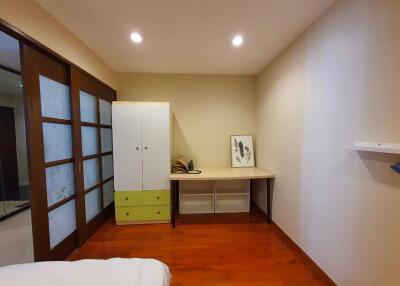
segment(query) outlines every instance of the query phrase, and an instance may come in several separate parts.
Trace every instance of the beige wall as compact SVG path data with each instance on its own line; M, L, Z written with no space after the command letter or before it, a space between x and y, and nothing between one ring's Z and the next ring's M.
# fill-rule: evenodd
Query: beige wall
M115 72L99 57L81 41L42 8L33 0L0 0L0 17L17 28L21 30L36 40L40 42L62 56L114 88L116 84Z
M390 164L400 160L399 156L366 153L347 150L343 146L357 140L384 142L400 142L399 112L400 98L400 2L387 0L382 1L366 0L362 1L348 0L338 2L314 25L266 68L258 77L257 118L257 157L259 166L272 171L277 175L274 191L273 220L293 239L340 285L399 285L400 277L400 176L389 169ZM265 198L260 191L257 200L261 206L265 207Z
M202 167L231 166L230 151L230 135L239 134L254 134L255 128L255 76L225 76L203 75L145 74L121 73L117 75L119 80L118 91L118 100L147 101L170 101L174 117L174 158L180 153L188 159L194 159L195 166Z

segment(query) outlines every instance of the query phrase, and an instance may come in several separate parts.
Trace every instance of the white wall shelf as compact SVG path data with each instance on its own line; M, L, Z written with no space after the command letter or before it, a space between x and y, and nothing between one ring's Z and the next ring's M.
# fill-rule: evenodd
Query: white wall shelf
M375 152L379 153L396 154L400 154L400 144L390 143L386 143L366 142L354 142L353 145L344 146L348 149L351 149L359 151Z

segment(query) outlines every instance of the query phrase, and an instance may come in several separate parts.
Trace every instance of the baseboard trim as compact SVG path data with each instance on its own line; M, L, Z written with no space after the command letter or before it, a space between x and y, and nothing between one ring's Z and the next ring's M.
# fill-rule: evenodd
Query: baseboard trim
M271 225L272 225L278 236L287 243L288 246L293 250L295 254L302 258L301 261L305 261L304 263L309 266L314 270L313 274L317 280L318 279L325 283L325 284L333 286L338 286L320 267L314 260L305 253L301 247L296 244L296 242L291 239L273 220ZM259 210L264 214L266 219L267 216L264 211L257 204L253 203L251 206Z

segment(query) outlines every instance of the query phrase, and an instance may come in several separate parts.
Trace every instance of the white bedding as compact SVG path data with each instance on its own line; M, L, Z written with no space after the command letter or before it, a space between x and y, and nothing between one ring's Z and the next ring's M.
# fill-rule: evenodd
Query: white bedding
M169 286L171 276L168 266L154 259L130 259L116 258L107 260L82 260L74 262L58 261L60 262L42 262L26 264L13 265L0 268L0 285L9 286L107 286L111 285L124 286Z

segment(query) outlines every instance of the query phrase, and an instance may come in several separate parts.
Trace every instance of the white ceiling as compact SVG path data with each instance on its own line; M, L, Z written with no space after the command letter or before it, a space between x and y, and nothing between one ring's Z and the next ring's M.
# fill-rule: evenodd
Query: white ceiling
M200 73L207 74L254 74L258 72L300 34L334 2L334 0L120 0L116 1L104 0L37 0L37 2L85 43L118 72ZM244 45L239 48L232 47L231 40L236 33L242 34L245 39ZM129 37L132 31L139 31L143 37L143 43L134 46Z

